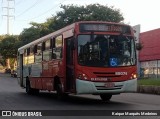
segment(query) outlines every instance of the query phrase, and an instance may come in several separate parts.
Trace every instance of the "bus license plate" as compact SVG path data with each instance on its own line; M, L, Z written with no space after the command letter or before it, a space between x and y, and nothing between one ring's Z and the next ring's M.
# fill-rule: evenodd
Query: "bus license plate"
M103 85L108 88L113 88L115 85L116 84L112 82L108 82Z

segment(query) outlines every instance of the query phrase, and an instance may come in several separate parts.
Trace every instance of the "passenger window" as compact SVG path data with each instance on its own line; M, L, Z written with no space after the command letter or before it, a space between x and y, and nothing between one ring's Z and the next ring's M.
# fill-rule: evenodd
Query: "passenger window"
M51 44L50 40L50 39L46 41L45 44L45 50L49 50L51 48L50 45L51 45L50 42Z
M28 48L27 51L27 56L31 55L30 54L30 48Z
M27 65L28 64L27 55L27 49L25 49L24 52L23 65Z
M34 63L34 58L33 51L34 47L32 46L26 50L28 51L27 55L28 53L27 60L28 60L27 63L30 64Z
M31 46L30 49L30 55L33 55L34 51L34 46Z
M42 43L40 43L35 47L38 47L34 50L38 49L37 50L36 52L38 53L35 53L35 62L41 62L42 60Z
M39 43L37 46L37 53L41 53L42 49L42 43Z
M48 40L44 43L45 45L45 49L44 47L45 50L43 52L43 59L44 61L48 61L52 59L51 56L52 58L52 49L49 48L51 48L50 44L51 46L51 40L50 39Z
M54 39L53 40L53 46L56 46L54 47L53 47L53 51L52 58L55 59L61 59L62 57L62 50L63 42L62 44L63 39L61 34L60 36L58 36Z
M61 47L62 47L62 35L61 35L55 38L55 46L56 48Z

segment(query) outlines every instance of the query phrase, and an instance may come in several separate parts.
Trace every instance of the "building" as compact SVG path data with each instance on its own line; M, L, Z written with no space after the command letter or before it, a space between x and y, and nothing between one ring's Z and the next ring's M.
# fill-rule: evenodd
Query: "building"
M157 29L141 33L140 34L140 43L142 43L143 47L141 51L139 53L140 70L140 77L149 77L160 78L160 28L158 29Z

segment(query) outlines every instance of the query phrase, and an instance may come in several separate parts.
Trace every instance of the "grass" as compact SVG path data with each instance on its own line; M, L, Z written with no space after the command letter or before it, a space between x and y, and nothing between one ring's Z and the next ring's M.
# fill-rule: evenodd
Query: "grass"
M160 79L148 78L150 79L139 79L138 81L138 85L147 85L160 86Z

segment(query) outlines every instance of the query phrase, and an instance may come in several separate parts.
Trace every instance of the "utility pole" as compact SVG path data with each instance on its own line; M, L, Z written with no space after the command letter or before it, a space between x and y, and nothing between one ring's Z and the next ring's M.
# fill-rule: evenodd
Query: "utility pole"
M10 18L14 18L16 16L12 15L11 16L10 10L15 10L14 6L12 4L12 7L10 3L12 2L16 3L15 2L14 0L4 0L7 2L5 7L2 7L2 9L6 9L7 11L8 12L1 16L3 17L7 17L7 33L9 36L10 26ZM3 2L3 0L2 0L2 4Z

